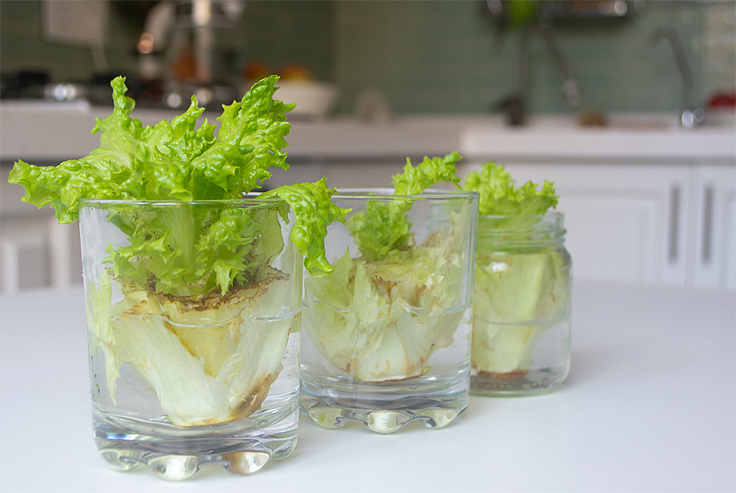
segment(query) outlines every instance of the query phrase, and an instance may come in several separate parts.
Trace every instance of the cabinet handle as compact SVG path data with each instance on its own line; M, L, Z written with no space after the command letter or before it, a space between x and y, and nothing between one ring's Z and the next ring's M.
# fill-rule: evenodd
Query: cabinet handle
M709 264L712 257L712 239L714 191L712 186L707 186L704 191L703 231L702 254L702 260L703 264Z
M678 238L680 198L680 190L679 186L673 186L670 195L670 211L669 226L668 249L668 259L670 263L676 263L678 256Z

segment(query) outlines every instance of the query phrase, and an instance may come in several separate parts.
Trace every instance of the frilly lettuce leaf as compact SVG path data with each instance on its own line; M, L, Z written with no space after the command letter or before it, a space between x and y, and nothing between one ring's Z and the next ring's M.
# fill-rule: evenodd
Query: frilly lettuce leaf
M325 178L315 183L306 183L279 187L262 195L265 198L276 196L288 203L291 207L296 217L296 222L291 231L291 239L305 258L304 266L311 274L316 276L325 275L333 271L333 267L328 262L325 255L324 240L327 233L327 228L333 221L345 222L345 218L350 211L339 208L333 204L330 198L337 190L327 188Z
M186 112L170 121L162 121L153 126L146 126L130 116L136 102L126 96L125 78L117 77L112 81L114 108L112 114L96 123L92 133L100 133L100 146L84 158L66 161L55 167L36 167L19 160L11 172L9 181L24 186L26 190L23 200L39 207L49 205L54 208L60 223L71 223L79 218L79 199L156 200L183 201L180 208L142 212L134 206L112 210L110 219L129 237L130 245L111 248L109 259L117 276L125 282L175 296L222 294L243 285L283 248L283 243L257 239L270 234L251 216L256 213L263 222L263 214L223 203L222 209L189 207L187 201L239 199L271 176L270 167L287 168L285 148L290 126L286 121L286 113L295 107L273 99L278 77L272 76L259 82L239 101L223 107L218 135L207 120L197 128L197 121L203 112L194 96ZM329 271L330 267L325 258L323 242L326 226L333 220L344 220L345 211L341 212L328 200L332 193L322 181L314 184L296 185L274 193L299 210L292 238L305 256L309 271ZM274 205L270 222L278 226L278 215L286 216L284 207ZM264 255L263 248L267 243L273 247Z
M59 223L69 223L78 219L79 199L201 200L237 199L272 175L267 169L273 166L288 169L282 149L288 145L284 139L291 129L284 114L295 106L272 100L278 78L273 76L259 82L238 102L223 106L223 113L218 119L221 125L218 137L214 136L215 127L206 121L196 129L197 120L203 112L194 96L185 113L169 121L162 121L153 126L143 126L140 121L131 117L136 102L126 96L127 89L123 76L112 80L114 109L111 115L98 121L92 132L100 134L100 146L84 158L68 160L55 167L36 167L19 160L11 172L9 182L23 185L27 189L23 200L39 207L50 205L55 209Z
M425 157L424 160L415 167L411 163L409 157L404 168L404 173L392 176L392 182L396 195L418 195L428 188L443 181L450 183L458 187L460 180L456 173L456 162L462 159L456 151L447 155L443 158L437 157L431 158Z
M348 229L355 240L362 256L367 259L380 259L386 257L390 252L405 249L409 246L409 240L412 235L411 226L406 214L416 199L408 198L386 202L376 201L369 201L364 211L354 214L348 224ZM402 174L398 174L393 177L394 195L418 195L428 188L443 181L451 183L459 187L459 179L456 175L456 162L462 158L456 151L442 158L436 157L431 159L427 157L414 168L408 158Z
M271 249L267 258L271 259L283 250L283 241L272 243L264 216L274 223L280 237L281 231L278 221L279 204L266 208L243 208L236 202L224 202L210 206L180 203L178 207L145 208L116 204L100 205L107 208L111 222L128 235L128 245L109 245L106 262L112 264L113 275L136 289L145 287L151 291L181 296L224 294L232 287L243 286L268 264L262 255L260 259L257 254L267 248ZM285 214L286 203L279 206Z
M466 179L462 189L468 191L474 191L480 193L479 210L479 215L506 216L519 216L544 215L550 207L556 207L559 198L555 193L554 185L550 182L545 180L541 190L537 190L538 186L530 181L519 188L514 186L514 181L504 167L493 162L488 162L478 171L472 171ZM509 217L507 222L509 227L523 227L530 224L528 219L517 217Z

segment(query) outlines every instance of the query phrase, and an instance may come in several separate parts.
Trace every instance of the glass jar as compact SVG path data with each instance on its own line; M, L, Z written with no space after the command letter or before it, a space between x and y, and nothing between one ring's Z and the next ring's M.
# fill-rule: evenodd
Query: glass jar
M328 260L334 265L334 272L325 277L305 276L303 326L307 337L303 340L301 375L302 384L301 407L317 424L327 428L337 428L356 420L377 433L392 433L413 420L431 428L439 428L448 424L468 406L469 386L472 283L475 253L478 195L473 192L428 192L413 196L394 195L391 190L339 191L332 199L337 206L351 210L347 217L347 226L338 222L329 227L325 243Z
M564 245L564 214L552 212L542 216L480 216L476 260L473 320L471 393L475 395L498 396L532 395L549 391L559 386L569 373L570 357L572 261Z
M144 464L166 480L188 479L205 463L218 463L234 474L248 474L261 468L270 459L282 459L291 453L297 442L302 257L288 238L294 219L285 202L275 199L228 201L162 202L105 200L83 200L79 208L87 317L94 437L101 456L114 469L125 471Z

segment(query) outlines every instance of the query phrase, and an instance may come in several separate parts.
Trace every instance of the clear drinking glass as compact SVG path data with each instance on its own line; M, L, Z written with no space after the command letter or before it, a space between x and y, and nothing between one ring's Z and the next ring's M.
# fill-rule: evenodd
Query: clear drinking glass
M542 216L479 216L473 320L471 393L475 395L502 396L532 395L552 390L564 381L569 371L570 359L572 261L564 245L564 214L552 212Z
M300 404L304 412L322 427L337 428L351 420L360 422L375 432L390 433L415 420L430 428L446 426L468 405L472 299L478 200L475 192L428 192L414 196L393 196L391 190L339 191L332 199L338 207L352 209L347 218L347 225L336 223L329 227L325 243L327 257L336 270L326 277L305 276L303 326L307 337L303 340L301 373L302 391Z
M218 463L234 474L249 474L259 469L270 459L282 459L291 453L297 442L302 258L288 238L294 219L285 203L275 198L231 201L170 202L85 200L79 205L89 348L94 437L102 458L114 469L125 471L144 464L166 480L183 480L193 475L204 463ZM234 270L240 272L230 289L223 290L220 283Z

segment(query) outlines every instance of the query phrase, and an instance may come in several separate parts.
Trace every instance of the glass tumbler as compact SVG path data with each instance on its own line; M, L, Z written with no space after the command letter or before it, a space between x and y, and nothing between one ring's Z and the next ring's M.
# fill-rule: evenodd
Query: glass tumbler
M392 195L392 190L338 191L332 198L337 206L352 210L347 217L347 225L336 223L329 227L325 243L328 258L335 270L326 277L305 276L303 312L303 326L307 337L303 340L301 374L301 408L306 415L325 428L337 428L356 420L377 433L391 433L416 420L428 428L443 428L466 409L469 398L470 341L478 197L474 192L428 192L413 196Z
M236 475L254 473L270 460L289 456L297 442L301 308L302 258L288 238L294 219L286 203L275 198L231 201L170 202L86 200L79 205L87 319L94 439L101 455L110 467L124 472L144 464L165 480L182 480L193 476L204 463L217 463Z
M500 396L532 395L549 391L559 386L569 373L570 359L572 261L564 245L564 214L552 212L545 215L531 216L480 216L476 260L473 324L471 393L475 395Z

